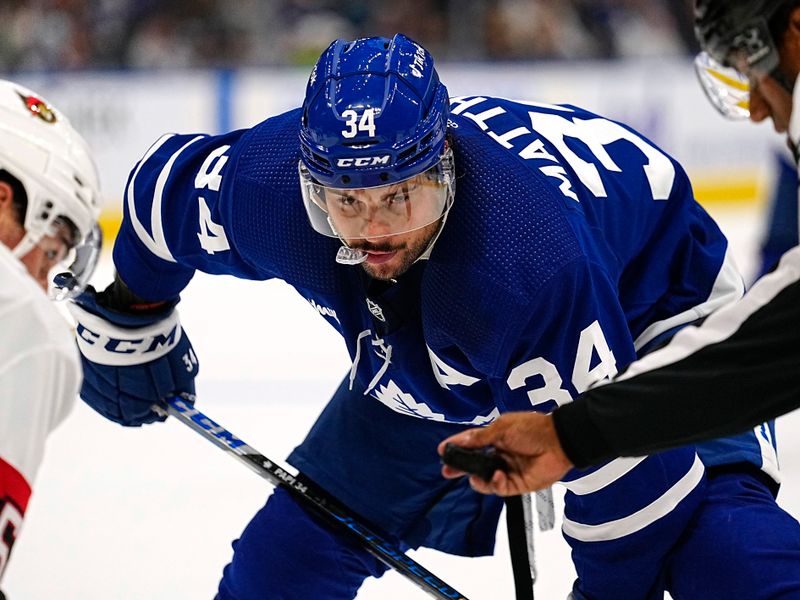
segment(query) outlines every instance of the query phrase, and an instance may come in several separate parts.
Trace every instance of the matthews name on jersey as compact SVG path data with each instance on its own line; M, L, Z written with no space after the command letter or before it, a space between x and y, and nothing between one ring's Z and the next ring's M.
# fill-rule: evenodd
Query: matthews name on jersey
M452 99L449 137L456 163L456 199L433 249L393 284L369 279L360 268L336 263L340 241L317 234L309 225L300 197L298 177L300 110L293 110L248 129L221 135L166 135L157 140L131 172L125 195L125 219L113 252L119 275L135 294L150 300L174 299L198 270L257 280L280 278L289 283L344 337L354 364L344 384L410 418L478 426L509 410L552 410L599 380L614 375L661 338L741 295L744 286L729 256L726 239L695 200L686 174L671 157L629 128L572 106L559 106L475 96ZM580 578L618 577L619 598L629 591L624 576L604 574L602 565L617 559L643 570L657 568L655 560L675 542L701 497L704 468L693 447L647 457L615 460L597 469L571 473L565 482L568 489L563 530L572 546ZM334 474L338 467L303 444L288 460L348 505L392 532L402 532L401 516L381 514L375 495L351 489ZM747 460L775 475L771 429L765 429L697 451L708 464ZM469 548L462 532L448 532L425 544L451 552L476 554L490 551L495 534L491 523Z

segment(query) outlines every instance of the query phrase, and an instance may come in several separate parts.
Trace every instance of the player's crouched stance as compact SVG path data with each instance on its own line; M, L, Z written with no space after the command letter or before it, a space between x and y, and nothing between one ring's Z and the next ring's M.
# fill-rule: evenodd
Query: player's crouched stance
M15 83L0 80L0 341L0 535L0 578L5 570L23 520L49 433L66 418L73 406L80 386L80 364L68 323L48 298L63 299L79 294L94 271L99 254L100 235L97 223L99 187L96 169L87 145L62 114L33 92ZM55 274L61 274L61 288L51 285Z
M647 344L741 295L743 285L729 258L727 240L694 199L688 178L676 161L628 127L576 107L475 96L449 99L428 51L400 34L391 39L336 40L323 54L310 75L303 106L243 130L217 136L170 134L160 137L135 168L128 183L126 213L113 253L120 278L105 293L80 298L79 335L87 372L83 396L102 413L132 426L158 418L149 408L167 393L192 391L197 364L173 311L176 298L197 270L256 280L279 278L296 288L345 339L353 366L306 437L287 462L404 548L423 546L466 557L492 553L502 501L473 492L467 481L442 479L436 448L439 440L513 410L549 411L632 362ZM574 598L598 600L657 600L668 589L676 600L780 597L767 585L788 569L784 519L769 491L776 475L771 430L766 429L704 449L688 447L568 474L563 527L577 571ZM351 539L308 515L287 493L277 490L242 532L219 586L219 600L351 599L368 576L379 576L385 567Z

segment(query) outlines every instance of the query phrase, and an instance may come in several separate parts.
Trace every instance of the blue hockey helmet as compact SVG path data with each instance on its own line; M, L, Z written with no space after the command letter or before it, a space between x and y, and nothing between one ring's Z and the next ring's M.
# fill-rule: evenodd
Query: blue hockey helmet
M303 165L316 183L335 188L369 188L399 182L425 171L439 162L443 155L449 108L448 92L435 71L433 57L420 45L400 33L391 38L375 37L351 41L337 40L321 55L310 76L303 105L300 139Z

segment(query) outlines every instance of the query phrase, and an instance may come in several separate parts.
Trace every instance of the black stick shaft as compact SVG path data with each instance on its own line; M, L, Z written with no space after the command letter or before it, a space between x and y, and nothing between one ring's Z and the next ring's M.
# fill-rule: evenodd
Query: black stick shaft
M365 526L344 507L320 489L300 481L293 475L245 443L230 432L179 397L170 397L166 399L169 414L233 456L274 485L286 489L298 502L354 535L372 555L407 578L434 598L442 600L469 600L398 549L395 544Z

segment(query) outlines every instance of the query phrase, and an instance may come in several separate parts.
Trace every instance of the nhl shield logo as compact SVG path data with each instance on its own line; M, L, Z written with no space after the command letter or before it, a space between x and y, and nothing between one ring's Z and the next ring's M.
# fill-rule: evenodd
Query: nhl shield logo
M381 307L375 302L368 298L367 297L366 302L369 310L374 317L383 322L386 322L386 320Z

